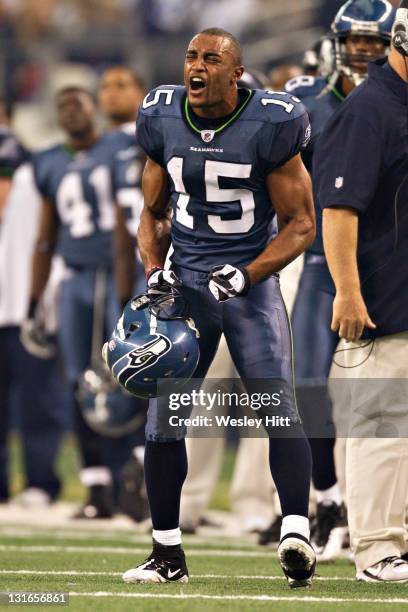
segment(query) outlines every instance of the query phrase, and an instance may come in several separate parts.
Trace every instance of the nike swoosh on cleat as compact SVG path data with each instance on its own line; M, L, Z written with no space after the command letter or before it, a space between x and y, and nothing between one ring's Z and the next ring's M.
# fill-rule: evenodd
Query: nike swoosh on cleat
M170 579L172 579L176 574L180 572L180 569L176 569L173 573L169 568L167 577Z

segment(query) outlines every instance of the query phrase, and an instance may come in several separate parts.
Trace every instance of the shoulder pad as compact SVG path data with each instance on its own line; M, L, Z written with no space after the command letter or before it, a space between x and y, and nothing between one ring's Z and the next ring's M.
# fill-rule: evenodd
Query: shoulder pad
M53 160L55 157L55 155L61 151L62 145L58 144L51 147L33 152L31 157L33 162L37 163L49 160Z
M280 123L289 121L297 118L303 115L307 112L300 99L287 92L279 92L267 90L254 90L254 95L252 101L251 108L254 118L271 123Z
M301 98L308 96L317 96L327 85L327 80L323 77L316 77L309 75L300 75L302 76L295 77L289 80L285 85L285 90Z
M103 134L100 141L104 146L111 148L115 150L126 148L133 144L134 144L135 136L128 133L119 128L113 131Z
M148 93L144 99L140 108L139 112L144 115L149 116L158 116L162 115L181 116L181 102L186 90L184 86L176 85L161 85Z

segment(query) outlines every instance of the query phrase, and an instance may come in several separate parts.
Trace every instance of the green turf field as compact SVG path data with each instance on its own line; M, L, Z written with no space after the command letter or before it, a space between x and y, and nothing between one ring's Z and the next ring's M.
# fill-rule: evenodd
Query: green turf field
M408 585L373 585L357 583L353 578L353 568L346 560L320 567L312 589L291 591L287 587L275 558L274 551L234 540L215 538L205 540L191 536L184 539L191 579L188 585L167 584L161 585L125 585L120 574L150 553L148 536L138 536L130 532L92 532L73 527L57 531L34 528L23 529L19 537L16 530L2 526L0 530L0 590L45 591L54 590L70 593L70 609L78 610L125 611L202 611L232 610L253 612L264 610L320 610L406 610L408 603Z
M244 612L273 611L315 611L340 610L355 611L408 610L408 585L377 585L357 583L354 579L354 567L344 560L331 565L320 566L312 590L290 591L283 578L273 550L255 546L244 540L221 538L184 537L184 544L191 577L188 585L167 584L161 585L127 585L121 581L121 573L142 560L150 553L150 537L133 532L99 527L95 529L69 522L62 529L32 526L28 520L26 525L0 524L0 591L57 591L70 593L70 610L163 612L230 611ZM64 480L63 500L78 501L83 499L84 491L78 480L78 463L76 447L69 436L62 447L59 464ZM231 449L226 455L223 470L212 501L212 508L229 510L228 490L234 461L234 453ZM16 435L12 441L12 470L13 492L17 492L22 488L20 444ZM4 609L27 609L27 605L0 607ZM47 609L66 609L47 606Z

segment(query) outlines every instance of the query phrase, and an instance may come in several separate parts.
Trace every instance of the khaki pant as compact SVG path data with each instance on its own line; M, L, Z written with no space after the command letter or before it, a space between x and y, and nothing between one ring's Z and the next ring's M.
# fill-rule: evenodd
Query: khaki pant
M408 417L408 398L394 393L400 386L400 381L390 382L390 379L408 379L408 332L377 338L372 346L365 346L366 342L342 344L338 348L346 350L335 357L349 369L344 369L344 377L352 381L346 386L350 393L349 434L346 445L346 482L348 515L352 548L354 552L357 569L361 571L391 555L401 556L406 550L405 508L408 496L408 442L405 421ZM391 432L393 436L397 433L399 437L378 437L381 424L392 425ZM365 383L360 379L377 379L370 383ZM338 405L334 397L335 417Z

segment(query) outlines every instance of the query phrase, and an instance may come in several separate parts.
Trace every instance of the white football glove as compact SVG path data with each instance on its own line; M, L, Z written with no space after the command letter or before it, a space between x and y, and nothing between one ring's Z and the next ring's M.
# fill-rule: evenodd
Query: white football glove
M170 291L172 287L180 287L182 283L177 276L172 270L166 270L155 268L150 273L147 278L147 291L149 295L156 295L166 293Z
M50 340L43 327L34 318L27 318L22 322L20 332L20 340L26 351L32 355L41 359L48 359L52 357L56 354L56 346L54 342Z
M209 275L209 289L217 301L223 302L240 295L246 295L250 288L250 281L248 273L245 269L226 264L227 265L217 266L212 269Z

